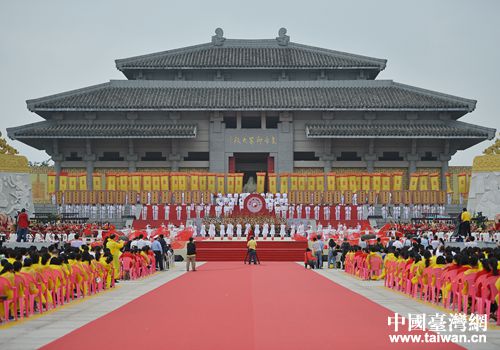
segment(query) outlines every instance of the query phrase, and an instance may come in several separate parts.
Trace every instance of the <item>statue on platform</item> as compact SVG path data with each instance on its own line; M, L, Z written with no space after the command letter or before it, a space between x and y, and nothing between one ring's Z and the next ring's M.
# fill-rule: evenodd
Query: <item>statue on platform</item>
M253 177L251 176L250 176L246 184L244 185L243 190L244 193L254 193L256 190L256 183Z

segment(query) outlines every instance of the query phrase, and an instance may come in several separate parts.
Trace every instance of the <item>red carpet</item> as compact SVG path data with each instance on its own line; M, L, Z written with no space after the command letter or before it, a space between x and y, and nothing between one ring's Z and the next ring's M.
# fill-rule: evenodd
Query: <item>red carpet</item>
M243 262L247 252L247 241L239 240L241 241L221 241L201 240L197 242L197 259L200 261L234 261ZM305 252L307 245L307 241L290 241L272 240L258 240L258 257L261 262L266 261L303 261Z
M420 349L457 349L461 347L451 344L389 344L388 334L393 333L387 325L387 316L394 316L390 311L362 297L295 263L287 262L272 262L251 266L233 262L210 262L201 267L198 272L190 273L178 278L135 300L115 311L47 345L43 349L162 349L265 350L285 349L289 350L322 349ZM401 330L397 334L406 334Z

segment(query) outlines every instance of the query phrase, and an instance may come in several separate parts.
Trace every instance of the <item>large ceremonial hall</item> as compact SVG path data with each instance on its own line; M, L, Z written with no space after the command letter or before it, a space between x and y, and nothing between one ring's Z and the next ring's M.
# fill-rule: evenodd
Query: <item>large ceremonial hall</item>
M49 154L51 162L34 165L1 138L0 154L0 349L236 349L247 350L303 349L498 349L500 345L499 279L500 255L500 140L475 158L472 166L450 166L453 155L496 137L496 129L461 121L474 114L477 101L377 77L390 67L387 60L294 42L285 27L267 39L232 39L219 27L204 43L115 60L116 68L125 78L26 100L27 109L43 121L7 127L7 137Z

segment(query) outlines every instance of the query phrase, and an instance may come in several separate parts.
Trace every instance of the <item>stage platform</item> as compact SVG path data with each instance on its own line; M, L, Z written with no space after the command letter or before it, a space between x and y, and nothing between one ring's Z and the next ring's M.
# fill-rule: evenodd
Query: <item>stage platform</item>
M212 240L201 240L196 242L197 251L196 258L199 261L243 261L247 253L247 240L230 241ZM276 240L257 240L257 254L260 261L303 261L306 248L308 244L306 241Z

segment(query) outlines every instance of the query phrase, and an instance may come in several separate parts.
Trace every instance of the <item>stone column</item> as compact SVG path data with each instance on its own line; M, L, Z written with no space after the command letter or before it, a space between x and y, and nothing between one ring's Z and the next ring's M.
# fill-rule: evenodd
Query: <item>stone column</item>
M57 193L60 189L60 176L62 168L62 165L60 160L54 160L54 166L56 174L55 183L55 190Z
M209 170L211 172L224 173L226 165L225 146L224 128L222 127L223 115L219 112L215 112L210 114L209 141L209 153L210 151Z
M93 189L93 178L94 166L94 162L89 160L89 161L86 162L86 174L87 190L92 191Z
M286 172L293 172L293 157L294 149L293 126L293 116L288 112L283 112L279 114L278 135L278 159L275 163L275 172L279 173Z
M441 188L442 190L446 190L446 174L448 171L448 163L450 159L451 161L451 156L447 154L440 154L439 158L441 162Z
M136 163L138 159L138 155L135 152L134 142L133 139L128 139L128 152L126 158L128 162L128 171L131 172L136 172L137 170L137 165Z

